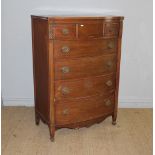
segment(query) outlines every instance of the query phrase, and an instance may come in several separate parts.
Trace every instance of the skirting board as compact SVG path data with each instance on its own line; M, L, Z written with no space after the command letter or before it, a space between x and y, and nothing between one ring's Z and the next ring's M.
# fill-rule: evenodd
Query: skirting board
M125 99L119 99L119 102L118 107L121 108L153 108L153 100L148 98L146 99L147 98L143 99L139 99L135 98L137 99L131 98L133 99L129 98L131 99L123 98ZM4 106L34 106L34 100L31 98L3 98L2 101Z

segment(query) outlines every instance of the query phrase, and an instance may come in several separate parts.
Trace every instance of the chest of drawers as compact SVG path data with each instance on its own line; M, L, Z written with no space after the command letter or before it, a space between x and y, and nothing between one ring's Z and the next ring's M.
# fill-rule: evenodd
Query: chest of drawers
M49 126L51 140L53 140L56 129L63 128L72 128L87 127L95 123L99 123L109 116L112 116L112 124L116 123L118 99L119 77L120 67L121 45L123 17L114 16L96 17L63 17L41 16L31 16L32 22L32 36L33 58L34 87L35 103L35 118L37 126L41 120Z

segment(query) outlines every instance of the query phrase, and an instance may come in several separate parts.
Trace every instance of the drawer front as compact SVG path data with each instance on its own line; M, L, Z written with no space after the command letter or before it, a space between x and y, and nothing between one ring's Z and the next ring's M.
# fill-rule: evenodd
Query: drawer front
M97 21L92 21L89 23L82 23L78 24L78 38L80 39L85 38L89 39L102 38L103 36L103 21L101 20Z
M103 40L93 40L85 41L87 40L79 41L54 41L54 56L56 59L67 58L83 57L88 56L99 56L105 54L109 54L113 53L117 51L117 39L105 39Z
M93 20L95 21L89 21L87 24L87 22L76 24L70 23L72 24L51 24L50 29L50 38L58 40L70 40L83 39L92 40L101 38L109 36L118 36L119 30L119 23L113 23L109 22L103 23L104 22L102 20L98 21Z
M104 76L93 77L89 78L73 80L68 80L60 81L62 80L56 81L55 82L55 98L59 100L66 98L77 98L82 97L91 96L99 94L108 94L112 92L114 92L115 86L115 76L113 73L112 75Z
M73 123L80 122L93 119L104 116L104 115L112 113L114 108L114 95L107 97L103 96L89 97L90 98L78 99L69 100L57 101L55 102L56 110L56 125L70 124Z
M118 36L119 32L119 24L117 23L106 23L105 26L105 30L104 35L107 36Z
M54 39L61 39L59 40L63 39L66 40L64 39L68 40L75 39L76 37L76 25L74 24L55 24L51 26L51 30L53 33Z
M114 54L112 55L103 56L95 57L89 57L77 59L72 59L65 61L67 60L60 61L56 61L55 64L55 78L56 80L63 79L82 78L85 77L103 75L101 74L106 74L110 73L115 72L116 68L116 55Z

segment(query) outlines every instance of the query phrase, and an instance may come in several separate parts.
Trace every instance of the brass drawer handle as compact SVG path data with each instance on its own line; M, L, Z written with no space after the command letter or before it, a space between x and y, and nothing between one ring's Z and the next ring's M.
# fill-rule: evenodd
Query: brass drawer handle
M109 42L108 44L108 48L111 49L115 48L114 47L114 42Z
M110 87L111 85L112 87L112 81L110 80L109 79L106 83L106 85Z
M63 46L61 49L62 52L64 53L68 53L70 50L71 49L67 46Z
M112 104L110 99L105 100L104 102L106 106L110 106Z
M70 92L69 88L67 87L63 87L62 90L62 94L65 95L69 94Z
M70 68L66 66L65 66L61 68L63 74L64 73L69 73L70 72Z
M106 63L107 67L111 68L113 65L112 61L109 61Z
M111 28L110 28L108 32L110 33L114 33L115 31L115 29Z
M69 30L67 28L63 28L62 31L63 36L64 35L68 35L69 34Z
M68 115L69 114L69 110L68 109L64 109L63 111L63 115Z

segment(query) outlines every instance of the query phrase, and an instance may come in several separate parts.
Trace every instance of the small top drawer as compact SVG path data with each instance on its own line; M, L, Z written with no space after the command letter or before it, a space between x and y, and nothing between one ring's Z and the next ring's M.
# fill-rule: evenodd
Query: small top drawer
M71 40L76 38L76 24L51 24L50 31L50 33L51 37L49 38L60 39L64 39Z
M103 36L103 21L101 20L97 21L91 21L87 23L82 23L82 21L79 25L78 23L78 38L81 39L83 38L90 39L102 38Z
M118 36L119 32L119 24L117 23L107 23L105 24L104 35L107 36Z

